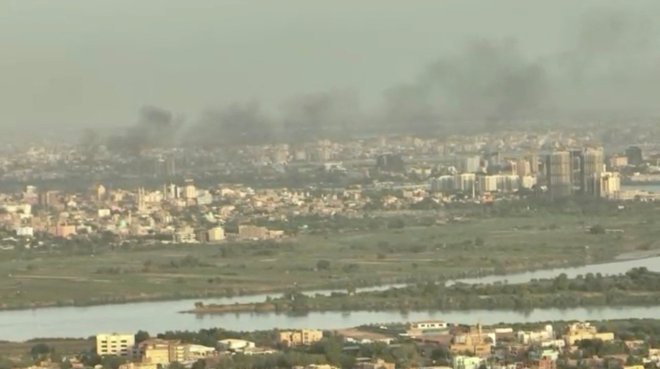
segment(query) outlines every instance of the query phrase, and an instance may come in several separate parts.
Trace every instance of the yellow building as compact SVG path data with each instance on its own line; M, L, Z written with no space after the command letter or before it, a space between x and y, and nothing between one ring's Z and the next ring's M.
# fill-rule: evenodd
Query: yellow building
M167 365L176 360L171 360L171 346L176 345L176 342L172 342L164 340L154 339L150 339L139 344L139 350L142 362L160 365Z
M187 360L187 356L186 354L188 345L182 344L178 341L171 341L159 339L150 339L139 344L138 349L142 362L149 363L153 363L161 365L167 365L174 362L183 362Z
M566 332L563 337L565 341L568 346L573 346L577 342L583 340L595 340L610 341L614 340L614 334L610 332L605 332L599 333L596 328L589 323L583 322L585 323L575 323L571 325L567 328Z
M98 334L96 337L96 351L99 356L117 356L128 357L132 355L133 349L135 342L135 336L132 334L124 334L112 333L110 334Z
M217 242L224 241L226 237L225 236L225 232L223 228L221 227L215 227L208 230L207 235L209 242Z
M319 341L323 338L323 332L319 330L302 329L304 330L286 331L279 331L279 343L289 347L293 346L308 345L312 344Z

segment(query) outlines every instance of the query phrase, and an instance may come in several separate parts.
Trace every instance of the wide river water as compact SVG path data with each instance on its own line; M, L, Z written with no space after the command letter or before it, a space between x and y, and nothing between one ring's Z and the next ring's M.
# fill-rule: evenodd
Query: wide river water
M0 312L0 340L24 340L36 337L88 337L100 332L134 332L140 329L155 333L171 330L197 330L202 328L219 327L231 330L261 330L277 328L298 328L311 327L323 329L334 329L369 324L413 321L428 319L440 319L452 322L471 324L478 322L486 324L504 322L508 323L556 320L568 320L646 318L660 318L660 306L642 307L547 309L536 309L530 312L499 310L423 311L403 313L396 311L370 312L335 312L311 313L300 316L272 313L237 313L199 316L178 313L192 308L197 299L185 300L149 302L83 307L62 307ZM569 277L590 273L617 274L625 272L634 267L644 267L654 271L660 271L660 257L652 257L644 259L629 260L571 268L563 268L498 276L491 276L461 280L470 283L476 282L491 283L498 282L521 283L536 278L550 278L565 272ZM254 295L229 298L207 299L205 303L263 302L267 295ZM388 288L392 286L382 286L363 290ZM310 293L328 293L331 291L310 291Z

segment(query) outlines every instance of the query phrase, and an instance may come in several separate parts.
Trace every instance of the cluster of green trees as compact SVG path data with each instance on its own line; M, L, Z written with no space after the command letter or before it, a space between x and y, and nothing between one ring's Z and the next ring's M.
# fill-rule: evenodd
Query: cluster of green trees
M408 310L431 309L447 310L452 309L517 309L522 310L540 307L562 307L660 304L660 273L650 271L644 268L635 268L622 275L605 276L598 274L589 274L570 279L564 274L552 279L534 280L527 283L515 284L491 284L485 285L457 284L450 286L431 282L380 291L373 291L357 293L335 293L329 296L320 295L310 296L299 293L293 293L265 302L274 310L284 312L288 311L297 312L333 310ZM253 308L264 310L263 304L254 304ZM318 267L326 267L324 263Z

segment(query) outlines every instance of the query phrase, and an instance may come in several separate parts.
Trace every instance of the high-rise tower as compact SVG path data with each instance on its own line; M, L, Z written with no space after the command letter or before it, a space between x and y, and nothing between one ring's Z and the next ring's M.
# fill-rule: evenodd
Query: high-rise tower
M547 170L548 188L553 198L570 196L573 192L572 179L572 157L570 152L566 151L556 151L547 156Z

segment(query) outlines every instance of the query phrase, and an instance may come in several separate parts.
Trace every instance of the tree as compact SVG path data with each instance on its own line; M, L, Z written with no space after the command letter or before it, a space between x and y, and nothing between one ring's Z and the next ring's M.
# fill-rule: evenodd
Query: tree
M568 277L565 273L562 273L556 277L553 281L553 286L555 290L567 290L569 286L569 282Z
M447 348L443 346L439 346L441 347L435 348L433 349L431 353L431 359L434 361L439 361L448 362L448 360L451 354Z
M170 364L168 368L171 369L185 369L185 366L178 362L174 362Z
M206 369L207 364L205 360L201 359L199 359L192 365L191 369Z
M324 260L319 260L316 265L317 269L320 270L329 270L331 265L330 262L330 261L323 259Z
M591 234L604 234L606 231L604 227L602 225L598 224L593 226L592 225L589 230Z
M101 365L102 365L104 369L118 369L121 365L126 363L127 359L122 357L114 356L107 356L102 358Z
M52 352L52 350L48 345L43 343L38 343L40 344L37 344L32 347L30 352L33 359L37 360L38 359L42 359L46 356Z
M145 331L139 330L135 335L135 343L137 344L145 341L149 339L150 338L150 334L149 333Z

